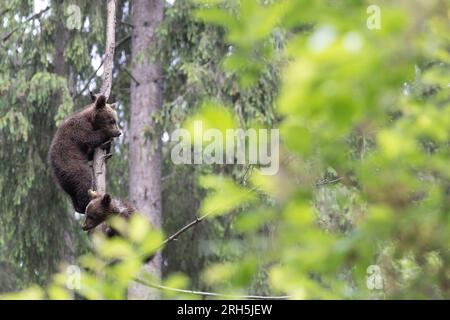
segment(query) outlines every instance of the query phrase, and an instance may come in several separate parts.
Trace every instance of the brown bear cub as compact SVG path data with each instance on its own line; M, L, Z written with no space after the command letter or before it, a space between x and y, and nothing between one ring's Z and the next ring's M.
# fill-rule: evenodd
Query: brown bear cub
M75 210L80 213L85 213L86 207L90 201L88 190L93 187L93 181L92 172L87 162L92 160L95 148L102 146L107 147L107 142L121 135L118 125L117 113L114 109L114 105L107 104L105 96L101 95L97 97L91 96L95 101L78 112L70 116L62 122L55 135L51 144L49 152L49 161L54 175L57 181L62 188L71 198Z
M91 200L86 209L86 216L82 228L85 232L93 229L103 222L107 220L108 217L115 215L117 215L123 218L128 219L135 211L134 207L127 203L114 199L107 193L103 195L99 195L91 190L89 190L89 195ZM102 231L109 237L116 235L118 235L118 232L112 228L107 225Z
M91 200L86 209L86 215L85 220L82 226L83 231L93 232L96 227L107 220L111 216L117 215L127 220L134 214L136 214L136 211L134 207L127 203L114 199L107 193L103 195L99 195L95 192L89 189L89 195ZM108 237L120 236L120 233L116 230L108 225L108 223L103 223L99 229L102 233ZM153 259L154 254L142 257L145 264Z

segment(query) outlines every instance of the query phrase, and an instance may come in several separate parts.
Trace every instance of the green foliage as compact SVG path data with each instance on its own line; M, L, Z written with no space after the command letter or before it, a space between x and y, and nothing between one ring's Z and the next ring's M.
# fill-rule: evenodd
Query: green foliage
M253 63L265 60L241 49L269 39L270 32L259 29L253 18L265 14L269 26L273 20L278 28L291 28L307 19L317 23L311 35L293 35L287 43L285 53L290 62L284 71L277 105L280 113L284 118L280 125L287 151L297 161L282 167L276 177L256 176L251 181L274 197L279 214L272 249L267 251L263 263L275 264L268 273L274 291L290 294L295 298L373 297L377 295L366 287L367 268L373 264L381 267L386 297L422 298L431 297L447 297L448 262L448 170L444 164L448 159L449 124L448 107L448 92L445 88L448 81L448 54L440 48L431 53L419 40L430 24L439 25L441 31L449 28L442 25L446 17L430 5L419 25L408 22L407 13L411 8L383 2L382 31L365 30L365 2L339 3L325 9L321 2L281 1L272 6L258 5L256 1L241 1L231 9L220 1L206 5L196 16L206 21L222 25L227 31L226 39L236 48L226 59ZM301 164L312 163L320 168L331 166L339 178L339 189L330 189L333 212L327 223L326 211L313 185L297 184L305 175ZM205 274L215 275L214 279L206 276L205 281L217 283L233 282L240 270L244 272L253 261L253 270L262 260L252 259L253 251L245 251L245 261L211 267ZM431 93L420 92L420 101L411 93L401 94L402 85L410 88L416 70L415 88L438 88ZM348 140L356 136L365 141L373 141L370 147L363 145L358 159L351 159L353 145ZM255 78L259 73L235 64L233 69L241 79ZM418 66L419 61L434 61L437 53L444 55L433 67L424 69ZM449 43L436 34L427 35L427 40L434 39L445 47ZM248 218L246 232L262 224ZM406 46L400 46L413 32L417 40ZM345 7L347 19L338 18ZM319 211L315 214L312 205L315 199ZM249 284L243 279L240 285L244 288ZM436 260L431 268L430 255ZM259 217L269 216L272 209ZM336 228L332 219L338 219ZM427 83L421 79L434 79Z
M204 215L217 215L229 212L245 203L250 203L256 200L255 196L251 190L247 190L234 184L231 179L217 176L203 176L200 181L201 186L206 189L212 189L215 191L210 193L203 201L200 210Z
M87 299L125 299L129 283L134 280L140 281L145 283L155 281L151 273L140 271L143 261L154 253L162 243L162 234L152 228L146 219L139 214L135 214L127 221L116 217L110 223L115 229L120 231L122 236L108 239L101 233L95 233L92 238L93 250L79 258L79 266L62 265L59 273L54 275L45 290L38 287L32 287L19 293L2 295L2 299L57 299L55 300L74 298L74 293ZM169 284L181 285L185 282L181 276L174 277L167 280Z
M274 104L280 68L278 61L269 61L266 65L262 76L258 78L255 86L244 89L240 88L236 74L223 69L223 59L232 48L225 38L225 31L222 27L204 23L195 17L194 10L200 5L190 0L178 0L166 8L163 24L159 31L160 41L158 50L164 69L165 76L162 115L163 130L170 134L176 128L184 126L192 131L193 120L203 120L203 131L208 127L225 128L235 127L246 128L252 125L267 127L277 121L274 112ZM224 215L217 219L206 220L181 236L179 241L169 244L164 250L163 254L167 262L163 270L165 275L182 270L189 276L192 289L207 290L207 286L198 279L202 277L198 271L211 262L226 260L235 257L234 246L227 243L236 243L237 235L233 229L233 216ZM249 172L249 168L240 166L201 165L187 166L174 165L169 157L173 143L163 143L163 191L164 229L169 235L194 219L198 212L205 191L199 184L199 177L213 173L231 175L239 181L244 181ZM224 237L230 241L224 242Z

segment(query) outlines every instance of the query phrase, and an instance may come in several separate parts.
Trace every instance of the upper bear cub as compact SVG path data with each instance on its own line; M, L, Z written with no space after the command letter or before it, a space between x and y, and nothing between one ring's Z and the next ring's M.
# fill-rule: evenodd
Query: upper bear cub
M62 122L55 135L51 144L49 152L49 161L56 179L64 191L71 197L75 211L85 214L85 210L90 200L88 190L92 188L93 180L92 173L86 161L92 160L95 148L102 146L113 138L120 136L121 133L118 127L117 113L114 109L114 105L107 104L105 96L101 95L97 97L91 96L95 101L78 112L70 116Z
M89 194L91 201L88 205L86 209L86 216L82 228L85 231L91 230L93 229L103 222L110 216L114 215L118 215L123 218L127 219L136 211L130 204L114 199L107 193L103 195L99 195L95 192L89 190ZM109 227L107 227L102 230L108 236L112 236L119 234L115 230Z

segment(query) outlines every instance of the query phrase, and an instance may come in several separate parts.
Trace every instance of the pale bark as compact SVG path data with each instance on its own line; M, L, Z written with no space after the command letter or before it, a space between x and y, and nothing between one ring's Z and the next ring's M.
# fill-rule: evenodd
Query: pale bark
M108 99L111 91L112 83L112 74L115 45L115 34L116 12L116 0L108 0L107 5L106 39L105 52L103 67L102 84L100 94L104 95ZM95 189L100 194L104 194L106 191L106 151L101 148L96 148L94 155L93 164L92 162L95 178Z
M162 80L162 68L159 61L151 58L151 48L155 41L155 31L162 21L164 9L164 0L135 0L133 4L133 9L132 60L131 73L133 77L131 88L130 138L129 151L129 193L130 199L140 213L147 217L155 228L160 228L162 208L161 195L161 158L160 133L152 120L152 114L160 109L162 102L161 84ZM133 283L129 289L128 298L133 299L159 299L159 292L137 283ZM150 263L144 266L145 271L151 272L159 280L161 276L161 256L159 252Z
M103 66L104 66L102 78L102 85L100 91L101 95L102 94L107 98L110 96L112 84L112 78L114 61L115 43L115 35L116 13L116 0L108 0L107 5L107 11L106 34L106 41L104 61Z

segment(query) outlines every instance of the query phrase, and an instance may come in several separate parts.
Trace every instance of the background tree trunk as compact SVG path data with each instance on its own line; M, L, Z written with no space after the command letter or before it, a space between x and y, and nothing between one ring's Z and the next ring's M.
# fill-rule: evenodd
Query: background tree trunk
M130 144L129 149L129 197L139 212L145 215L151 222L155 228L160 228L162 208L161 195L161 156L160 133L152 119L152 114L160 109L162 102L162 68L160 62L152 58L151 45L155 43L155 32L163 18L164 0L138 0L133 3L132 25L134 25L132 37L132 60L131 73L134 79L131 84ZM130 299L155 299L160 296L156 291L133 282L128 293ZM160 279L161 276L161 255L157 254L153 260L143 267Z

